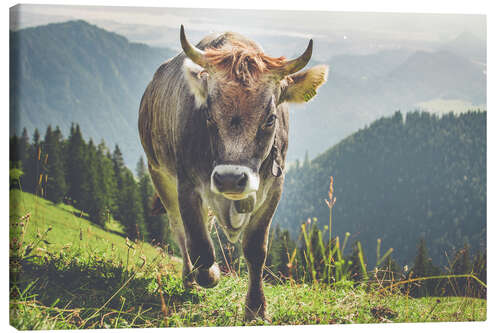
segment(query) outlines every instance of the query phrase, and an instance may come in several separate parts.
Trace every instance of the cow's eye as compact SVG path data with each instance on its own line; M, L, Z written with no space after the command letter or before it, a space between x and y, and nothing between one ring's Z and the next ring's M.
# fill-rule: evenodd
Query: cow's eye
M268 127L273 126L277 117L275 117L277 116L273 114L269 116L266 122L266 126Z

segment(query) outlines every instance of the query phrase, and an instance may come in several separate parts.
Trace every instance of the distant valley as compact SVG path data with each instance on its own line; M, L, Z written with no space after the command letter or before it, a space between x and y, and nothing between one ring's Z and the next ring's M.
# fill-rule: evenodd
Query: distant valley
M120 145L127 165L133 169L142 152L137 132L137 113L141 96L156 68L164 61L177 53L178 45L172 45L172 49L153 47L138 43L132 43L124 37L83 21L72 21L11 31L11 131L19 134L24 126L31 134L36 127L42 130L49 124L60 126L64 133L68 133L72 122L79 123L84 133L98 142L103 138L110 148L115 144ZM325 59L330 66L329 81L323 86L315 99L303 106L291 106L291 130L288 160L303 159L307 151L311 159L347 136L378 118L398 110L405 112L417 109L427 109L440 113L449 107L483 109L486 104L486 46L484 41L470 34L465 33L446 43L426 45L425 50L401 47L368 54L336 54L328 57L326 50L336 45L323 41L318 44L311 65ZM287 37L293 47L270 49L272 56L284 51L289 58L301 52L307 41L297 37ZM263 40L263 45L279 45L281 38L267 35ZM194 33L193 42L199 37Z

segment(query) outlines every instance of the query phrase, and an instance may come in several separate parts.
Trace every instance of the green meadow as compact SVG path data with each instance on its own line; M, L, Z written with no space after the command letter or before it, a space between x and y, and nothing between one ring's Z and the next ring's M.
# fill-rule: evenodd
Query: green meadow
M180 259L168 255L168 250L139 241L134 243L122 236L118 223L110 219L103 229L89 222L81 212L65 204L55 204L33 195L12 189L10 217L10 324L20 330L44 329L115 328L182 326L299 325L322 324L463 321L486 321L486 300L463 297L425 297L416 299L400 291L386 290L376 283L354 285L351 281L333 284L265 281L265 289L268 305L269 322L255 321L249 323L244 321L244 302L247 289L247 275L224 275L218 286L212 289L184 290L180 276Z

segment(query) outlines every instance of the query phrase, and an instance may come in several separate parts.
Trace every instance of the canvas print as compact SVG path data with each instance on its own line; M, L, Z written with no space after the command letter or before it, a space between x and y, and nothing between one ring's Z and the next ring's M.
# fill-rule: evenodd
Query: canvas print
M10 250L9 323L19 330L272 325L286 325L486 321L487 270L486 223L486 15L159 8L47 5L17 5L10 9Z

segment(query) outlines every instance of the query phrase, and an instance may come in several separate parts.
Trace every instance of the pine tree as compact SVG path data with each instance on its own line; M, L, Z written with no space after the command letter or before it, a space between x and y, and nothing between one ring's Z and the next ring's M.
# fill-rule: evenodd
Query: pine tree
M119 191L123 186L122 181L122 173L125 168L125 166L123 156L121 151L118 145L115 145L115 148L112 155L113 167L116 179L116 184Z
M21 164L24 168L25 163L29 156L30 145L30 141L27 129L23 127L23 131L21 137L19 138L18 145L17 153L18 159L21 163Z
M113 183L115 184L116 190L113 200L115 204L112 209L113 216L120 221L124 220L123 213L120 208L122 204L124 194L124 173L125 167L122 153L118 145L115 146L111 159L113 166L113 171L114 179Z
M454 275L469 274L473 272L473 264L470 258L470 248L468 244L465 244L463 248L456 253L454 259L453 258L452 273ZM454 279L450 282L454 284L455 290L458 295L462 296L466 296L468 288L470 284L470 279L458 278L460 279Z
M147 175L148 173L146 165L142 156L141 156L138 161L136 167L136 174L138 179L140 179Z
M172 246L172 241L170 238L169 226L167 216L166 214L158 215L152 215L152 202L155 198L155 191L148 171L142 156L138 162L136 172L138 179L138 185L142 203L145 224L149 237L149 241L153 243L159 243L159 244Z
M24 175L22 180L22 184L23 190L35 194L37 194L38 185L40 177L41 165L41 156L40 135L38 129L35 129L33 134L32 143L29 147L26 161L24 171Z
M85 180L86 158L86 146L81 133L79 125L72 124L68 140L65 154L66 156L66 164L67 168L66 175L66 179L68 186L68 196L72 204L77 208L84 209L83 202L84 189L83 188Z
M55 131L52 131L50 125L47 129L43 144L44 149L47 159L46 171L48 178L45 190L47 199L48 199L55 203L58 203L62 201L68 189L66 181L63 149L62 134L58 126Z
M19 141L20 139L15 135L10 138L9 153L9 160L11 163L13 168L14 167L20 167L20 163L21 159L19 155Z
M440 271L439 268L433 265L431 260L428 256L427 249L425 245L425 241L422 237L419 242L417 250L417 254L414 261L414 264L411 270L413 278L433 276L440 275ZM441 281L433 280L428 280L420 283L421 287L415 288L411 291L412 296L419 297L431 295L439 294L438 289Z
M470 274L472 271L473 266L470 257L470 246L466 243L463 248L459 251L457 252L453 261L454 262L453 267L453 274Z
M10 180L9 185L10 183L9 189L21 189L21 185L20 180L23 174L22 167L22 159L21 155L22 149L20 146L21 142L21 138L17 137L17 135L15 135L10 138L10 145L9 158L10 156L9 165L9 174Z
M17 155L18 159L17 166L21 168L23 172L23 174L20 179L20 186L22 190L25 190L24 185L27 180L28 175L27 174L27 170L29 162L31 146L29 136L26 128L23 128L22 134L18 141L17 151Z
M84 170L84 180L82 186L82 208L88 212L90 220L99 225L104 226L107 219L106 208L105 203L106 199L99 181L101 177L101 170L99 170L98 157L98 153L92 139L90 139L87 147L85 156L86 166Z
M308 169L310 166L310 161L308 152L306 149L303 165L302 163L302 168L304 169Z
M423 277L427 276L428 272L428 267L429 259L427 254L427 250L425 246L425 239L421 238L418 245L417 254L415 258L413 268L412 266L413 277Z
M121 193L123 194L120 198L118 205L120 213L120 221L125 228L125 231L128 237L133 240L138 239L148 240L148 234L145 226L142 202L140 195L138 186L134 179L133 174L126 168L122 173L122 188Z
M104 142L102 140L97 149L97 164L99 172L98 173L98 182L102 192L103 201L103 205L105 208L105 214L108 218L110 216L111 212L115 211L116 204L115 200L117 193L117 184L116 186L113 164L110 153Z

